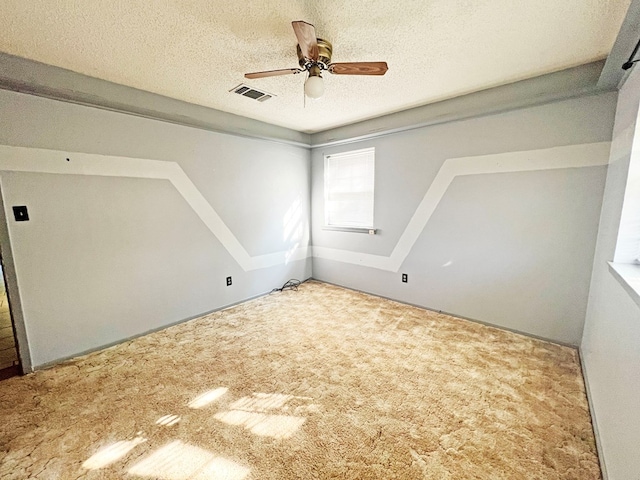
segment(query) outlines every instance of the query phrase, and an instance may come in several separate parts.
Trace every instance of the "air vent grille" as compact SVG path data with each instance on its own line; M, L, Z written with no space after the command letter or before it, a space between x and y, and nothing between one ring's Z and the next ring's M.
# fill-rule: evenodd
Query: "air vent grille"
M256 89L248 86L244 84L240 84L229 91L258 101L263 102L270 99L274 97L275 95L262 91Z

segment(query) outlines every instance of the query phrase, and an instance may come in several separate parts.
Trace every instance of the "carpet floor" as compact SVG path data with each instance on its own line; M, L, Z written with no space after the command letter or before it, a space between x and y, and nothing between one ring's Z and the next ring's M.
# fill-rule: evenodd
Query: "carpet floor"
M573 349L311 280L295 291L276 293L75 359L46 370L0 382L0 477L4 479L205 479L224 480L323 479L595 479L601 478L577 352Z

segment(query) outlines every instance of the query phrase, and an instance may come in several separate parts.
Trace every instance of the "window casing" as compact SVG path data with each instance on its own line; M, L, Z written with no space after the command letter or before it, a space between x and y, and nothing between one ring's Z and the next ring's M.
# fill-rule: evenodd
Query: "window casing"
M374 190L375 168L375 148L368 148L359 150L329 155L324 156L325 227L330 227L358 229L372 229L374 225Z

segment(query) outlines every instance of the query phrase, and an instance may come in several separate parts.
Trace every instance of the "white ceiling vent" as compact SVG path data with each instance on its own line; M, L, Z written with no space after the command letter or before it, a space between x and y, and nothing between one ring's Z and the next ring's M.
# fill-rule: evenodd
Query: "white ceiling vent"
M240 84L229 91L261 102L263 102L270 99L276 95L255 89L244 84Z

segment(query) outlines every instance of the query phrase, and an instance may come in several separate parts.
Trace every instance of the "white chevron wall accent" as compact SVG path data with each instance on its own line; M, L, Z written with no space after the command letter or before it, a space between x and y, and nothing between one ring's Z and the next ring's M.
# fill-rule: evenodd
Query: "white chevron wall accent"
M162 179L170 181L204 223L245 271L281 265L287 262L307 258L310 253L311 247L298 247L292 252L285 251L251 257L178 164L173 162L110 156L21 147L0 146L0 171L13 171L75 175L89 175ZM451 183L456 176L467 175L603 166L608 163L610 142L589 143L544 149L448 159L444 162L393 250L390 256L377 255L317 246L312 248L314 257L369 267L394 272L398 271ZM65 158L73 158L69 163Z
M443 164L413 215L390 256L377 255L317 246L313 246L313 257L321 258L394 272L398 271L453 180L456 176L498 173L602 166L608 164L610 142L594 143L564 146L544 149L448 159Z
M309 247L299 247L292 251L284 251L251 257L220 217L177 163L173 162L60 151L53 150L7 146L0 146L0 171L11 171L39 173L143 178L169 180L207 227L218 239L244 271L248 271L280 265L293 261L306 258L310 255Z

